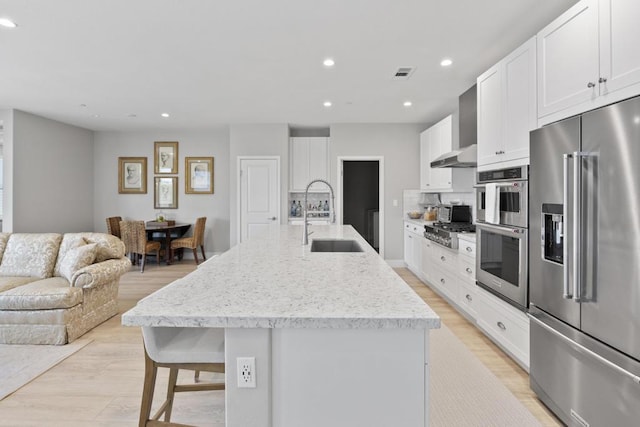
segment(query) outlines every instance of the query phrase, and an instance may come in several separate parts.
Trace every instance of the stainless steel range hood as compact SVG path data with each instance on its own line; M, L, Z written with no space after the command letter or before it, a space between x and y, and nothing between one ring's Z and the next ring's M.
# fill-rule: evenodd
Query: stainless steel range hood
M470 167L477 167L477 144L473 144L459 150L455 150L444 154L433 160L429 165L433 168L457 167L459 168Z
M477 167L477 96L476 85L474 85L459 96L459 149L442 155L437 158L430 163L431 168L456 168Z

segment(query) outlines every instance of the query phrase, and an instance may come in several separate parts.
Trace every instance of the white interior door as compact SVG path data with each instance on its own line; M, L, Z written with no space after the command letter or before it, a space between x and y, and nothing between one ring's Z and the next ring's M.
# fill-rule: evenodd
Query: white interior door
M240 241L274 234L279 227L280 205L279 158L257 159L240 159L241 182L240 191L240 214L241 232Z

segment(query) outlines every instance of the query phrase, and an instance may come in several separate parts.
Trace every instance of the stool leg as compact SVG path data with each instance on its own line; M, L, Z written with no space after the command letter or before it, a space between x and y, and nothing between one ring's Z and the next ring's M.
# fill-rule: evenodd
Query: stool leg
M179 369L175 368L170 368L169 379L167 391L167 401L166 408L164 414L165 414L164 419L167 423L170 421L175 392L175 388L177 381L178 373Z
M157 368L154 363L149 357L145 348L145 374L139 422L139 427L145 427L150 417L151 409L153 398L157 373Z

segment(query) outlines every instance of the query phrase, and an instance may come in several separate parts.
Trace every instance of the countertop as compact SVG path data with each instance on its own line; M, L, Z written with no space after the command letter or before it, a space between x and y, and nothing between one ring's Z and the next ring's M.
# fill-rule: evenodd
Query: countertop
M281 225L276 233L266 238L249 240L204 263L195 271L141 300L135 307L123 314L121 324L129 326L164 326L254 328L395 328L428 329L440 327L440 318L392 269L351 226L317 225L311 227L310 244L301 246L302 226L292 225ZM356 239L365 252L355 253L310 253L310 245L314 238Z

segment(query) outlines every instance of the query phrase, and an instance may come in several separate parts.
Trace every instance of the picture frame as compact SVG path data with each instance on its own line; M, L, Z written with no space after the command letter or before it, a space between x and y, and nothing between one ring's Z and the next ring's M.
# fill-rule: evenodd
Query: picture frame
M161 141L156 141L154 144L154 170L155 174L178 174L178 142L176 141L171 142Z
M147 157L118 157L118 194L147 194Z
M154 177L154 209L178 209L178 177Z
M185 157L185 194L214 194L214 157Z

